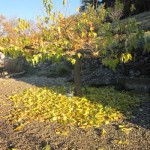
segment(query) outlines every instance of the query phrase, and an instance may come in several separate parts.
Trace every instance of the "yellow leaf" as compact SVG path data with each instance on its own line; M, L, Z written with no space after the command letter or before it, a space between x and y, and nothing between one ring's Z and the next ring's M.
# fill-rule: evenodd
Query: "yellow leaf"
M132 55L129 53L125 53L121 55L121 61L125 63L129 61L130 60L132 60Z
M74 64L76 63L76 60L75 59L71 59L71 63Z
M63 0L63 5L67 4L66 3L66 0Z
M85 33L83 31L81 36L83 37L81 38L85 37Z
M122 130L124 133L129 134L132 129L133 128L123 128Z
M67 136L68 134L68 132L66 131L62 131L61 135Z
M50 145L46 145L42 150L51 150Z
M96 49L98 49L98 45L96 43Z
M85 17L86 17L86 13L82 13L82 16Z
M58 134L58 135L62 133L59 131L57 131L56 134Z
M57 120L57 117L53 117L52 120L55 121Z
M68 118L65 116L63 116L63 120L66 121Z
M106 121L105 122L106 125L110 123L109 122L108 120Z
M106 134L107 133L105 129L102 129L102 135Z
M95 39L96 36L97 38L97 33L94 32L93 34Z
M58 28L58 32L60 35L61 31L61 28L59 26Z
M124 128L126 126L122 125L119 125L119 128Z
M90 27L90 31L93 31L94 29L94 27Z
M76 11L79 12L80 10L79 6L78 8L77 6Z
M115 143L122 145L128 145L129 143L129 141L127 140L124 141L120 140L114 140Z
M0 50L4 50L4 48L0 46Z
M15 131L20 131L23 127L23 125L22 125L18 126L18 127L13 130Z
M76 54L78 55L78 58L81 58L81 53Z

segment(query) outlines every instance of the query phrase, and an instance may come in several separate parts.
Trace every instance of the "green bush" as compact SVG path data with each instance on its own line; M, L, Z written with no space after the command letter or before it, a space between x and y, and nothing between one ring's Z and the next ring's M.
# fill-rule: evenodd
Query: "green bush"
M54 68L50 69L48 75L48 77L63 77L71 74L72 70L71 66L66 62L61 62L56 64L55 64Z
M24 71L24 65L22 61L23 60L16 58L18 59L9 59L5 67L8 72L11 73L18 73Z
M62 64L58 65L58 67L56 69L57 72L59 76L64 76L70 74L71 74L71 69L66 65L68 64Z

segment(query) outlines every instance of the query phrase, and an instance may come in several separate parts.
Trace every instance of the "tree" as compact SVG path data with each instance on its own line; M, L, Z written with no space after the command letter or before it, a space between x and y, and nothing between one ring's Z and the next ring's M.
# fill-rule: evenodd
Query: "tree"
M119 2L124 4L124 15L122 16L126 17L130 15L130 9L132 5L134 5L136 9L134 12L134 14L138 14L145 11L149 11L150 9L150 0L131 0L133 1L129 0L119 0ZM115 1L117 0L102 0L102 4L106 3L105 4L106 8L111 7L113 7L115 5Z
M113 5L115 2L115 0L102 0L102 4L106 4L105 5L106 8L111 7L113 7Z
M49 18L54 18L53 23L57 24L57 26L53 26L50 30L51 30L50 33L53 33L54 37L51 34L51 37L47 36L52 40L50 41L54 41L53 43L57 43L52 45L57 49L56 57L60 57L61 54L71 60L72 63L75 64L74 71L75 90L75 94L78 96L82 96L81 89L80 68L80 58L79 58L83 50L91 50L92 52L97 51L96 46L96 39L97 35L95 31L96 27L100 25L101 23L105 21L106 15L106 11L104 8L104 4L99 10L95 11L94 8L88 7L88 8L84 13L72 16L68 18L61 17L63 16L59 14L58 13L58 17L52 17L53 15L48 12L49 16ZM45 5L47 10L48 10L49 3L48 5ZM59 49L62 52L58 52ZM56 39L55 38L57 37L57 41L55 41ZM53 46L48 46L51 47Z
M54 12L52 12L52 5L50 0L43 0L43 2L47 12L47 16L45 16L43 20L39 19L38 25L38 30L32 31L30 25L27 21L19 19L15 28L19 36L16 43L13 43L9 36L4 37L8 38L10 42L6 47L4 45L4 51L11 53L15 55L21 53L29 61L34 65L46 59L55 59L59 60L62 56L63 57L70 61L75 65L74 70L75 74L74 78L75 84L75 90L76 96L82 96L81 88L80 67L80 59L83 55L85 51L90 51L94 56L95 52L103 57L102 63L114 70L120 61L125 63L131 59L132 59L132 50L136 48L137 41L142 37L142 33L138 25L134 19L130 19L123 22L117 21L113 23L106 22L106 18L108 13L103 4L96 10L92 7L89 6L85 12L65 18L63 14ZM1 37L0 41L4 40ZM65 4L65 1L62 2Z
M16 39L18 36L15 30L14 29L14 28L17 23L17 19L8 19L4 16L0 16L0 33L1 31L0 35L1 37L5 37L7 34L8 38L9 36L10 38L14 43L16 40Z
M113 22L116 21L120 20L120 19L123 15L124 8L124 4L119 2L119 0L116 0L113 7L109 7L108 9L109 13L108 15Z
M55 31L58 27L58 32L59 38L57 38L57 44L54 46L61 50L63 49L63 55L69 54L70 58L75 64L75 90L78 97L82 95L81 91L80 66L80 61L78 56L82 50L89 50L93 53L96 51L104 57L102 62L114 70L118 63L121 61L125 63L132 59L131 51L136 48L136 45L139 39L142 38L142 33L135 20L130 19L125 22L121 22L117 21L115 25L117 30L114 30L114 24L109 24L111 23L106 22L107 12L105 8L104 10L104 5L98 8L97 8L95 4L99 1L93 1L93 6L95 5L95 7L88 7L87 6L87 10L83 13L66 19L62 17L63 19L55 19L58 21L54 21L57 25ZM48 5L44 5L49 15L52 7L50 3L45 3ZM97 32L99 32L101 36L97 36ZM122 6L118 2L117 5ZM58 43L60 47L57 47ZM68 44L64 46L64 43ZM128 42L130 39L131 43ZM65 28L65 33L64 31ZM59 18L59 14L58 17Z
M100 0L81 0L82 7L81 5L80 10L81 12L86 10L88 7L88 5L92 5L91 6L95 8L93 9L96 9L100 6L101 2Z

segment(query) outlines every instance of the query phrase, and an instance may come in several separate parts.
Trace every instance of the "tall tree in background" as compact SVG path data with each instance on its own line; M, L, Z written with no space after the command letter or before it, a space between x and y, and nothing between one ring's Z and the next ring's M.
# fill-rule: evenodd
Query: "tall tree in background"
M87 9L87 6L90 5L94 7L94 9L97 9L100 5L102 0L81 0L82 7L81 5L80 10L81 12Z
M111 6L113 6L113 5L115 2L115 0L102 0L101 3L104 4L105 2L105 7L107 8Z
M124 17L126 17L130 15L130 9L132 4L135 6L136 10L135 9L134 14L138 14L142 12L149 11L150 9L150 0L119 0L119 2L124 4ZM102 0L102 2L100 3L104 4L105 2L105 6L106 8L110 7L113 7L115 3L116 0Z
M126 17L130 15L131 14L130 11L131 5L134 5L136 9L133 14L138 14L146 11L150 11L150 0L119 0L119 2L124 4L124 11L123 16ZM106 4L105 5L106 8L110 7L114 7L115 3L116 0L81 0L81 5L80 10L81 12L86 10L88 5L90 4L95 7L93 8L96 9L102 4Z
M124 3L125 7L124 8L124 12L125 16L129 16L130 12L129 14L130 10L130 8L133 3L136 9L134 13L134 14L138 14L143 12L148 11L150 10L150 0L131 0L133 1L129 0L120 0L120 2Z

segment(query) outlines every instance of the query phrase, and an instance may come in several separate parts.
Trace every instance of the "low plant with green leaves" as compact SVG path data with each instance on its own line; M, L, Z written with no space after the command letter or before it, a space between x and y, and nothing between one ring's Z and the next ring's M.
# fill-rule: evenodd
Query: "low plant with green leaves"
M128 93L116 91L113 87L107 88L87 88L87 91L82 98L76 97L67 97L65 93L66 89L62 87L56 87L46 88L48 87L41 88L35 87L10 97L9 99L13 102L13 109L7 119L12 119L13 123L23 122L25 123L35 121L43 122L46 121L53 122L57 122L63 125L69 125L82 127L87 128L85 127L99 126L102 124L107 124L110 122L119 120L124 118L123 112L128 111L134 106L138 105L139 101L139 98L134 96L129 95Z

